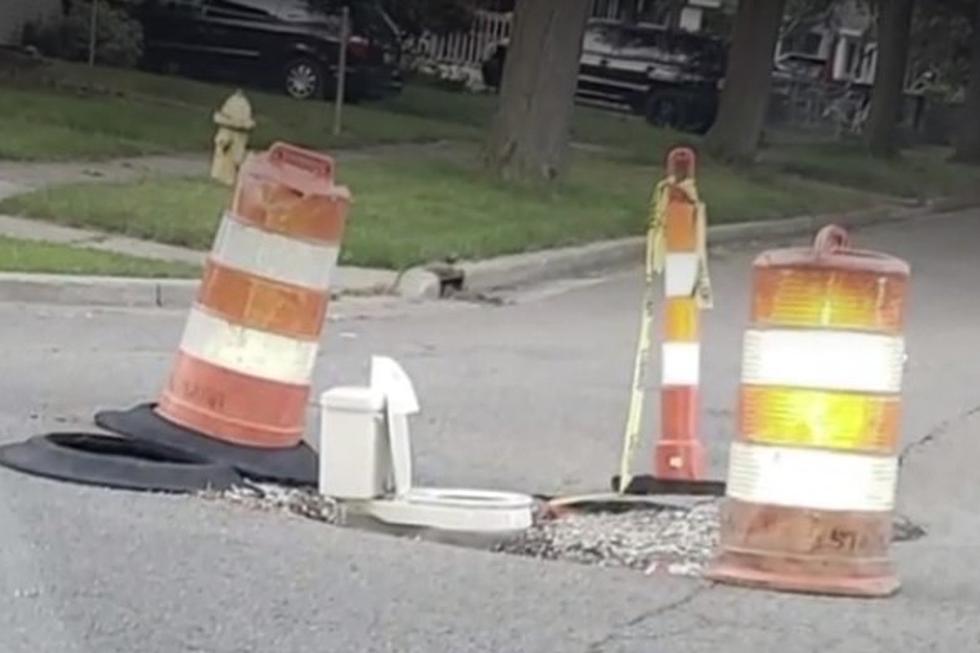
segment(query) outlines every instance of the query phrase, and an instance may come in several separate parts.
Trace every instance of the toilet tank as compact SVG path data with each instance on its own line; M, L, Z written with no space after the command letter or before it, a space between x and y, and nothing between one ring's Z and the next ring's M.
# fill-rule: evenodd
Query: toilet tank
M382 392L368 387L336 387L321 395L321 411L319 487L320 494L341 499L373 499L383 496L388 488L391 466L385 434L384 407L384 396Z

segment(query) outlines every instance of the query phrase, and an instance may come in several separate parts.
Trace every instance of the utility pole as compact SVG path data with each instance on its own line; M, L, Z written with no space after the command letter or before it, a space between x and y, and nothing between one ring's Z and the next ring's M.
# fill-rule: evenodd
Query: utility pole
M347 60L347 47L349 38L350 26L350 16L349 7L345 5L342 9L341 16L341 22L338 63L337 70L337 86L336 90L334 112L333 135L337 136L341 134L342 126L342 112L345 96L345 83Z
M88 60L89 66L95 66L97 33L98 11L99 0L92 0L89 37Z

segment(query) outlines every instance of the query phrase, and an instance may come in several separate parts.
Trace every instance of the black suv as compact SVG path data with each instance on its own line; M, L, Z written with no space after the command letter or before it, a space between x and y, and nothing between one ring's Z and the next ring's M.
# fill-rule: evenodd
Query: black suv
M399 72L400 36L397 28L377 4L368 0L342 2L338 0L145 0L138 9L145 36L145 63L151 68L196 76L258 82L277 86L294 98L303 99L329 96L334 90L339 53L341 6L348 3L351 13L351 32L347 49L347 82L344 93L352 100L376 99L398 92L402 86Z
M646 24L631 24L600 19L590 20L585 33L578 77L577 95L582 100L607 106L627 108L646 117L653 124L691 131L704 131L712 124L717 110L720 82L725 74L726 48L722 41L714 37ZM491 87L498 86L508 44L501 42L483 64L483 80Z

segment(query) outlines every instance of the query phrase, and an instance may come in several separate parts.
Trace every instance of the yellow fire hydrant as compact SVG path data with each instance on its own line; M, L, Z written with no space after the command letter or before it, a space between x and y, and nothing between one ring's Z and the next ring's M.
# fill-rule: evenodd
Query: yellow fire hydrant
M235 184L239 169L245 158L249 134L255 126L250 103L241 90L237 90L225 102L220 110L215 113L213 119L218 128L214 141L214 151L211 172L211 178L230 186Z

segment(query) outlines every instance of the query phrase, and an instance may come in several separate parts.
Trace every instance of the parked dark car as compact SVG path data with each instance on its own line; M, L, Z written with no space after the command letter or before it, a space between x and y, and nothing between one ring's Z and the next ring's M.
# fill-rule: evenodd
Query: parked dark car
M723 41L714 37L646 24L630 24L617 21L591 20L586 30L578 78L577 95L581 100L627 108L644 116L653 124L691 131L704 131L712 124L717 110L720 84L726 69L726 51ZM488 86L498 87L506 56L507 42L500 42L483 63L483 77Z
M351 13L351 30L347 50L347 81L344 94L352 100L375 99L399 92L401 85L399 69L400 42L398 29L378 5L368 0L341 2L337 0L145 0L138 11L145 33L145 63L151 68L207 78L232 79L275 86L297 99L329 97L335 89L338 64L342 5L349 4Z

